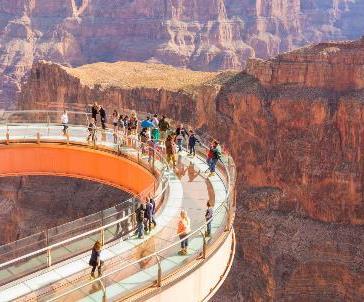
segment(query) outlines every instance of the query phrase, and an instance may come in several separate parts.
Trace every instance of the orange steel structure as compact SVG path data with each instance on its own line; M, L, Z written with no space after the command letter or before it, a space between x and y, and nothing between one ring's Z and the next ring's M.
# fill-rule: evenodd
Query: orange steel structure
M29 175L54 175L67 176L98 181L130 192L136 195L142 193L145 189L153 186L156 180L152 173L140 165L132 161L109 152L79 146L45 143L47 144L14 144L0 146L0 152L1 156L0 165L0 177L6 176Z

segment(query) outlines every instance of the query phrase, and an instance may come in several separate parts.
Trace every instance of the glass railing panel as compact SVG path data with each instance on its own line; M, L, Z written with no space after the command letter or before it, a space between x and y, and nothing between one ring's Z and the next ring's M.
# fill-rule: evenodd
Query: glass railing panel
M0 286L8 283L15 280L34 272L35 271L43 269L47 267L47 253L45 252L35 256L17 261L17 263L8 265L8 266L0 268Z
M54 264L91 250L93 246L96 241L101 241L101 231L94 233L72 241L60 245L51 249L52 264Z

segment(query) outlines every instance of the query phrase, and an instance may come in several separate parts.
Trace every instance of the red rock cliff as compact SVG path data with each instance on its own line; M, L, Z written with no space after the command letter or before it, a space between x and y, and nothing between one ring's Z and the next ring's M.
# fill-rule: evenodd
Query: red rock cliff
M42 59L75 66L100 61L114 62L120 60L157 62L199 70L242 69L249 57L267 58L308 43L322 41L330 39L357 38L363 33L364 24L360 12L364 7L364 1L337 0L333 1L289 0L130 0L0 0L0 107L14 106L14 99L20 88L20 80L30 69L34 61Z
M122 81L110 87L92 81L88 75L93 68L99 72L102 68L106 79L113 67L89 66L74 70L48 63L41 63L34 65L29 79L23 87L19 105L24 108L66 108L83 109L94 100L104 104L109 111L115 108L134 108L141 111L160 112L207 130L222 141L234 156L238 169L239 192L238 209L235 227L238 238L237 255L232 275L214 301L362 301L364 297L364 258L364 217L363 186L364 174L363 105L364 91L360 89L342 89L340 80L334 91L331 81L312 87L304 82L289 82L283 75L284 70L301 77L294 64L308 59L297 52L284 55L292 61L291 70L286 62L278 82L268 82L259 79L261 74L267 74L278 59L266 62L259 66L250 65L248 71L259 78L246 73L206 75L206 80L192 87L170 87L146 84L136 81L129 87ZM314 59L309 66L319 71L320 60ZM338 75L341 64L332 64L332 73ZM353 44L359 45L358 54L362 53L363 44L359 41ZM352 84L353 76L343 82ZM321 54L315 53L314 57L319 58ZM197 77L192 72L190 78Z

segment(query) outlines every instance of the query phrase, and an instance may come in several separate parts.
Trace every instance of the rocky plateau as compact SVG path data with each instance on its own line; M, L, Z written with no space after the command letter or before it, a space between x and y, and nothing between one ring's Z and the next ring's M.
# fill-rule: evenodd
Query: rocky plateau
M356 41L321 43L283 54L268 60L249 60L245 71L210 73L181 70L169 66L138 63L99 63L71 68L48 62L35 63L22 87L17 107L27 109L61 109L86 110L94 100L104 105L108 111L125 108L161 113L205 131L218 138L234 157L238 171L238 195L235 228L237 236L237 254L231 274L212 301L364 301L364 123L364 84L363 79L364 39ZM315 7L315 1L301 1L306 9ZM350 2L336 1L337 7L350 6Z

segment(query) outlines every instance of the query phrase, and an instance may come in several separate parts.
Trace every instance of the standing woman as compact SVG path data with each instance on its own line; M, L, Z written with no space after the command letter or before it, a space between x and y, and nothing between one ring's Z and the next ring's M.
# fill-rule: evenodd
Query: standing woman
M102 275L101 269L103 264L103 262L100 257L101 255L101 243L98 241L97 240L93 247L91 255L89 262L89 265L92 266L91 274L91 278L95 278L95 274L96 266L98 269L98 277L101 277Z
M112 116L112 120L114 132L117 132L118 129L119 115L117 111L118 110L114 110Z
M180 214L180 218L178 224L177 234L179 235L181 242L181 250L177 253L180 255L187 255L188 242L188 238L186 238L191 231L190 220L185 210L182 210Z
M66 135L67 133L69 118L68 120L68 115L66 110L64 110L64 112L61 117L61 121L63 128L63 134Z
M99 112L99 107L96 101L94 104L94 106L93 104L91 111L92 109L92 117L95 121L95 125L97 122L97 115Z

